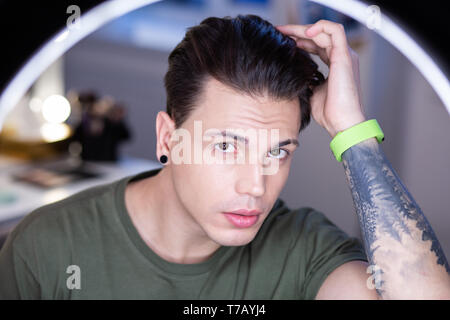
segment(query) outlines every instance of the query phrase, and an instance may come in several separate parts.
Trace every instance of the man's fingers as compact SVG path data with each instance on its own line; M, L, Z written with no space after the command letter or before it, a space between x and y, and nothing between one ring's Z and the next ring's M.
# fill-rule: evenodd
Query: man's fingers
M313 40L305 39L298 39L296 42L298 47L303 49L308 52L311 53L318 55L324 63L328 65L329 61L328 56L326 50L318 46Z
M325 63L329 65L333 62L332 60L331 51L338 53L333 57L341 59L346 56L351 64L351 58L343 25L327 20L320 20L313 24L303 25L294 25L292 24L276 26L277 29L284 34L292 37L300 48L302 45L304 49L311 52L314 50L316 54L318 54ZM326 57L323 52L315 49L311 42L306 41L306 39L311 40L319 47L325 49Z
M314 41L319 47L323 48L327 48L332 46L332 41L331 36L327 34L322 32L317 34L312 37L306 34L307 29L313 25L310 24L308 25L285 25L276 27L279 31L286 35L290 36L294 38L294 40L301 39L310 39Z
M309 37L315 37L320 34L324 33L330 36L332 44L333 49L348 56L349 56L348 47L347 41L344 28L342 24L335 23L327 20L320 20L310 27L307 31L305 29L305 34Z
M300 25L286 24L288 25L283 25L275 26L276 30L277 29L284 34L297 37L304 38L309 38L305 33L306 29L313 25L312 24L304 25Z
M310 39L315 38L318 34L323 33L331 37L331 45L338 48L346 48L347 44L347 41L343 25L331 21L325 20L320 20L313 24L301 25L297 25L291 24L275 26L279 31L287 35L294 36L300 38L305 38Z

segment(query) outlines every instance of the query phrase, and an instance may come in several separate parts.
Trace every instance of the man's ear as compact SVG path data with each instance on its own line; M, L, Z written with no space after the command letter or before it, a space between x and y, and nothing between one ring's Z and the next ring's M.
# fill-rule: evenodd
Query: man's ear
M161 155L166 155L169 159L170 149L170 140L174 130L175 130L175 124L171 117L164 111L160 111L157 115L156 120L156 130L157 144L156 149L157 159L160 159Z

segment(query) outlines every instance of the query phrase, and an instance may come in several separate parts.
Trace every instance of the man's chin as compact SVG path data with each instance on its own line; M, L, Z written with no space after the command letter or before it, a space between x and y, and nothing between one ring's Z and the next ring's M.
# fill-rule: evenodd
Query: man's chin
M223 246L242 246L246 245L252 241L255 238L256 234L254 231L252 232L249 230L234 230L230 232L225 232L222 236L218 237L214 237L214 241L218 243Z

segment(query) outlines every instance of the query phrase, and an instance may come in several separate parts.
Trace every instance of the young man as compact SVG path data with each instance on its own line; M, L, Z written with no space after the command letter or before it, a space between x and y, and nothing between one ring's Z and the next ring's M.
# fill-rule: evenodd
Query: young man
M288 209L278 197L288 177L292 155L298 145L298 133L308 125L311 115L333 138L339 132L366 121L361 105L357 56L348 46L342 25L322 20L309 26L291 25L275 27L258 17L247 15L234 18L209 18L189 30L182 41L169 56L169 69L165 77L167 96L167 112L160 112L156 118L157 155L164 165L163 169L145 172L81 192L64 200L39 208L27 216L10 235L0 254L0 298L52 299L307 299L450 298L449 267L437 240L420 209L390 166L375 138L367 139L342 153L343 163L361 226L366 253L357 239L349 237L314 208ZM306 52L317 54L331 68L326 82Z

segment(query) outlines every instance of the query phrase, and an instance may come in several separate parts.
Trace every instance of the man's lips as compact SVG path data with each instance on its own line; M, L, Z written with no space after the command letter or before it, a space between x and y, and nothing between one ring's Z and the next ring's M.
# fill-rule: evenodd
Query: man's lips
M225 212L223 213L228 213L240 215L245 216L250 216L259 215L263 212L261 210L255 209L250 209L252 210L246 209L239 209L237 210Z
M256 224L262 211L254 209L255 210L242 209L238 209L240 210L236 210L229 212L223 212L225 216L231 224L238 228L248 228Z

